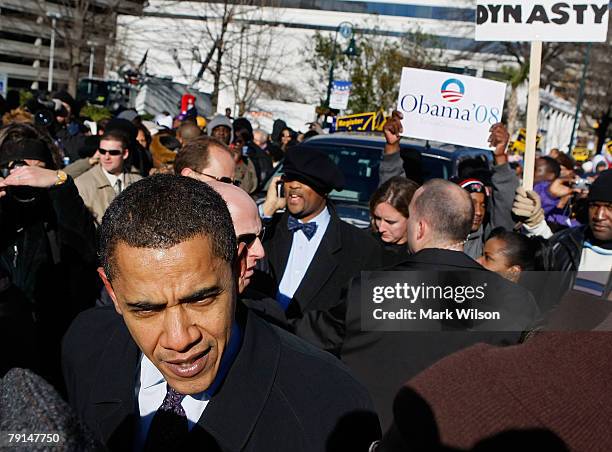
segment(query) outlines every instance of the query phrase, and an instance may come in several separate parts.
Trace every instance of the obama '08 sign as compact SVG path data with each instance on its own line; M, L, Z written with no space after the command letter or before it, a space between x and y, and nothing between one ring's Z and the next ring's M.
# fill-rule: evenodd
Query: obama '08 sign
M496 81L444 72L409 68L403 68L400 86L397 109L403 113L403 136L456 144L477 148L490 149L488 144L489 130L492 125L501 121L506 85Z
M609 15L609 0L584 1L576 0L557 1L553 0L501 0L497 1L477 0L475 41L534 41L557 42L604 42L607 36Z

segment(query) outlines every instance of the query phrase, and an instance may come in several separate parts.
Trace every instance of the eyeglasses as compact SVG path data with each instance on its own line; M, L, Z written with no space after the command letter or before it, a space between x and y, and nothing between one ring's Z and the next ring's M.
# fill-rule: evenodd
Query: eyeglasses
M241 181L230 178L231 177L223 176L219 177L208 174L195 170L192 169L192 171L198 174L209 177L219 182L225 183L232 184L236 186L240 186L241 182Z
M261 232L260 230L259 234L253 233L242 234L237 237L237 242L240 243L245 243L245 244L249 249L251 247L257 238L259 238L261 242L262 241L265 235L265 227L262 227Z
M112 156L118 156L122 154L123 152L123 150L110 150L99 148L98 151L100 155L106 155L107 153L111 155Z

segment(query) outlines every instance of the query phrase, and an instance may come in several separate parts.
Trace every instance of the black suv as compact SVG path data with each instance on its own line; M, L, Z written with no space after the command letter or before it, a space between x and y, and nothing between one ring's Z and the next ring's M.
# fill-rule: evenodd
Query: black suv
M359 227L366 228L370 223L368 204L370 197L379 185L379 167L382 160L385 138L381 135L369 135L345 133L314 136L297 147L302 151L307 153L311 148L326 152L342 171L346 179L345 188L341 192L333 191L330 195L341 218ZM407 175L419 182L434 178L448 179L459 174L463 165L491 167L492 153L486 150L469 148L448 144L403 138L401 142L401 153ZM256 197L263 201L269 181ZM282 163L277 166L272 176L281 175L283 172Z

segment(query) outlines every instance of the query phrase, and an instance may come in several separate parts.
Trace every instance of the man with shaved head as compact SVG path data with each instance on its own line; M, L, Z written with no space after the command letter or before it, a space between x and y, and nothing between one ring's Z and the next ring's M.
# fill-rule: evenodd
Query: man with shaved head
M464 253L464 244L470 232L473 218L473 207L469 194L458 185L442 179L431 179L416 191L409 206L408 228L408 245L412 254L405 261L385 270L404 273L393 273L393 281L420 285L431 273L435 282L446 281L444 277L452 272L453 284L464 286L475 285L474 281L486 278L489 296L482 301L498 308L497 299L502 303L512 300L508 321L513 321L511 329L500 324L498 331L491 331L475 324L469 330L461 324L450 325L439 322L427 331L399 331L371 332L362 326L362 303L372 303L372 299L362 298L362 278L356 278L349 286L343 336L337 344L341 358L369 390L374 400L384 430L390 425L392 418L393 395L402 383L446 355L478 342L497 344L517 343L524 329L528 329L538 314L535 302L528 292L486 269ZM382 272L369 277L367 287L389 285L390 275ZM328 317L318 320L331 323L339 321ZM405 308L406 304L398 304L398 308Z
M253 275L256 263L266 255L261 241L264 231L258 211L257 206L251 197L243 190L231 184L214 181L208 183L212 188L219 193L226 203L231 216L238 244L238 255L247 254L247 258L244 262L246 265L246 271L240 276L238 289L239 293L243 293L250 280Z
M181 145L182 146L188 141L201 136L205 133L195 124L191 123L184 123L178 128L177 133L177 138Z

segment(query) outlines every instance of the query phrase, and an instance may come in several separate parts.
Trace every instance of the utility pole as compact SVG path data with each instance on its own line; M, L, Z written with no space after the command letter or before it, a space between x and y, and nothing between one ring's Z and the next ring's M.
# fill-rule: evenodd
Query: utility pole
M47 16L51 18L52 25L50 47L49 65L48 80L47 89L50 93L52 90L53 81L54 59L55 37L56 27L56 23L57 19L61 18L61 14L48 12Z
M581 81L580 84L578 97L576 109L572 131L569 145L568 146L568 152L571 153L573 145L581 108L583 100L586 76L590 58L590 54L592 43L589 42L586 50Z

